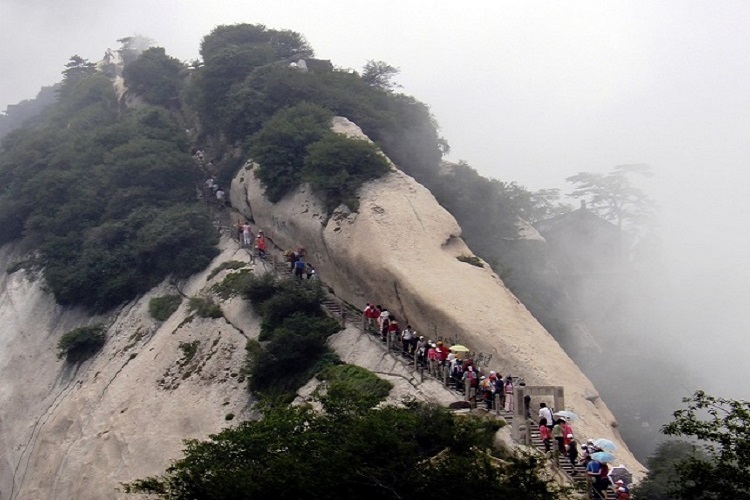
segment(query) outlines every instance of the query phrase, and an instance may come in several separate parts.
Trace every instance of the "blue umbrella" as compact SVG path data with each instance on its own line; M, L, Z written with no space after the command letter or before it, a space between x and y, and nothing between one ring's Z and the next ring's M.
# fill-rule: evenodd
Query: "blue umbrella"
M612 462L616 459L615 458L611 453L603 451L599 452L597 452L591 455L591 458L596 461L603 463Z
M601 438L594 440L593 444L598 448L603 451L609 452L613 452L616 450L616 446L614 442L608 439L604 438Z

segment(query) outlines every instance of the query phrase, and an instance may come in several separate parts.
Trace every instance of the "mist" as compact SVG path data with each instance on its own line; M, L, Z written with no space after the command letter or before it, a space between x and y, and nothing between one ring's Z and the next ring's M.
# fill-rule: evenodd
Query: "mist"
M359 69L369 60L382 60L402 70L397 80L403 90L429 105L452 149L449 160L465 160L482 174L535 189L557 187L571 191L563 179L580 171L606 172L620 164L643 163L651 166L656 176L639 184L659 205L658 233L662 251L650 280L639 281L641 299L624 308L639 317L622 318L633 325L632 341L646 353L657 347L685 366L691 377L684 383L684 396L700 387L719 395L748 399L746 358L750 349L743 341L750 319L742 306L750 291L750 266L747 259L748 246L750 129L750 4L740 1L597 2L593 1L514 3L502 1L480 6L436 1L380 2L375 6L332 0L314 2L226 1L163 0L120 2L109 0L4 0L0 6L0 68L0 108L34 96L41 86L57 82L68 57L77 54L96 62L108 47L117 48L117 38L138 34L152 38L172 56L187 61L197 59L200 40L217 25L245 22L298 31L306 36L318 56L340 67Z

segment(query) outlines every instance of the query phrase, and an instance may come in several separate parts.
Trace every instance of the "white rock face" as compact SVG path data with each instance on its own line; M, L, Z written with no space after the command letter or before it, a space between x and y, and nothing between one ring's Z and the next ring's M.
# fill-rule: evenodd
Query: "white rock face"
M224 419L229 412L244 418L249 398L240 371L244 362L246 337L258 336L258 323L248 305L237 298L221 305L230 321L195 318L190 322L186 299L169 320L160 325L148 313L149 298L175 292L167 283L109 317L90 318L81 311L62 309L37 281L31 280L24 270L11 275L0 273L0 413L0 499L98 499L127 497L116 490L120 483L163 471L171 460L180 457L184 438L203 438L230 424ZM56 357L56 343L62 334L75 327L99 322L109 325L105 347L98 355L78 366L70 366ZM223 272L206 284L207 270L185 282L181 292L193 297L224 276ZM246 260L245 252L223 242L225 250L208 269L227 259ZM0 269L4 269L18 257L9 245L0 249ZM198 342L196 354L187 362L180 344Z
M410 323L422 334L434 339L441 336L464 344L483 356L481 365L504 374L523 376L528 385L562 385L565 389L566 408L582 416L574 425L579 439L605 437L618 443L617 458L639 476L644 469L631 454L617 431L615 419L591 383L557 343L486 265L482 268L459 261L457 257L474 255L461 239L461 230L454 218L438 204L430 192L406 174L396 169L385 177L368 183L361 188L359 213L351 213L343 206L328 217L322 205L305 185L276 204L268 202L249 165L233 180L231 198L246 215L253 218L272 240L283 248L305 247L310 262L315 266L323 280L343 299L358 306L371 302L385 305L403 324ZM334 131L364 138L357 126L342 117L334 120ZM532 409L539 406L532 400Z

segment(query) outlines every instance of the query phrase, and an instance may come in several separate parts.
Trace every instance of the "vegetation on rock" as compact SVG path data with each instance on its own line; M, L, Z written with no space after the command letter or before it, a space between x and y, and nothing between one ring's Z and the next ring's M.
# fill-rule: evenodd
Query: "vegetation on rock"
M196 297L191 297L189 300L189 309L199 316L205 318L219 318L224 316L220 306L210 298Z
M249 387L252 391L289 401L294 397L296 390L327 365L339 362L326 343L327 338L341 329L337 321L325 315L320 305L323 292L318 281L305 281L298 285L291 282L277 279L271 275L254 276L250 274L245 294L263 319L260 340L267 341L260 348L248 349L247 371L249 375Z
M64 358L69 363L79 363L89 358L101 349L106 341L105 330L105 326L101 324L89 326L80 327L67 332L61 337L57 344L58 352L58 358Z
M183 458L173 463L163 475L137 480L124 486L129 493L149 493L165 499L214 498L268 498L269 494L282 498L307 499L361 498L378 499L428 499L462 497L469 491L476 491L489 498L514 498L549 500L562 498L556 485L539 478L539 459L529 456L504 456L500 460L485 450L499 454L492 444L497 423L485 419L456 416L439 407L409 401L402 407L387 406L380 409L361 408L351 412L346 405L332 404L326 413L317 412L310 405L261 407L262 418L241 423L203 441L187 441Z
M176 293L171 295L167 295L150 299L149 304L149 312L152 317L158 321L166 321L179 307L182 301L182 297Z

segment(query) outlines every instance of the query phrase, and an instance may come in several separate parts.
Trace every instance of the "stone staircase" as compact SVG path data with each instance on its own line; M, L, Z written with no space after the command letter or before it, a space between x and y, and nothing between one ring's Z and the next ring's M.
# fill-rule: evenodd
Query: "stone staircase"
M352 326L366 333L370 333L373 339L381 340L378 332L366 330L361 318L361 311L350 304L344 302L326 289L325 296L321 301L321 305L329 315L341 321L342 326ZM609 489L603 498L593 491L587 479L585 467L578 465L572 465L566 456L560 456L558 461L557 468L568 476L575 489L581 492L590 491L590 498L616 499L615 492ZM264 263L267 269L275 273L281 280L290 281L296 279L284 257L270 248L273 243L269 241L269 251L263 256L256 256L251 247L244 247L253 260L258 260ZM403 363L415 366L414 357L402 352L400 345L392 346L383 342L383 348L402 359ZM531 421L531 443L540 453L545 454L544 445L535 424ZM508 425L513 426L513 412L507 412L501 409L496 413L505 419ZM445 387L463 398L463 389L450 384ZM428 370L424 369L424 375L431 376Z

